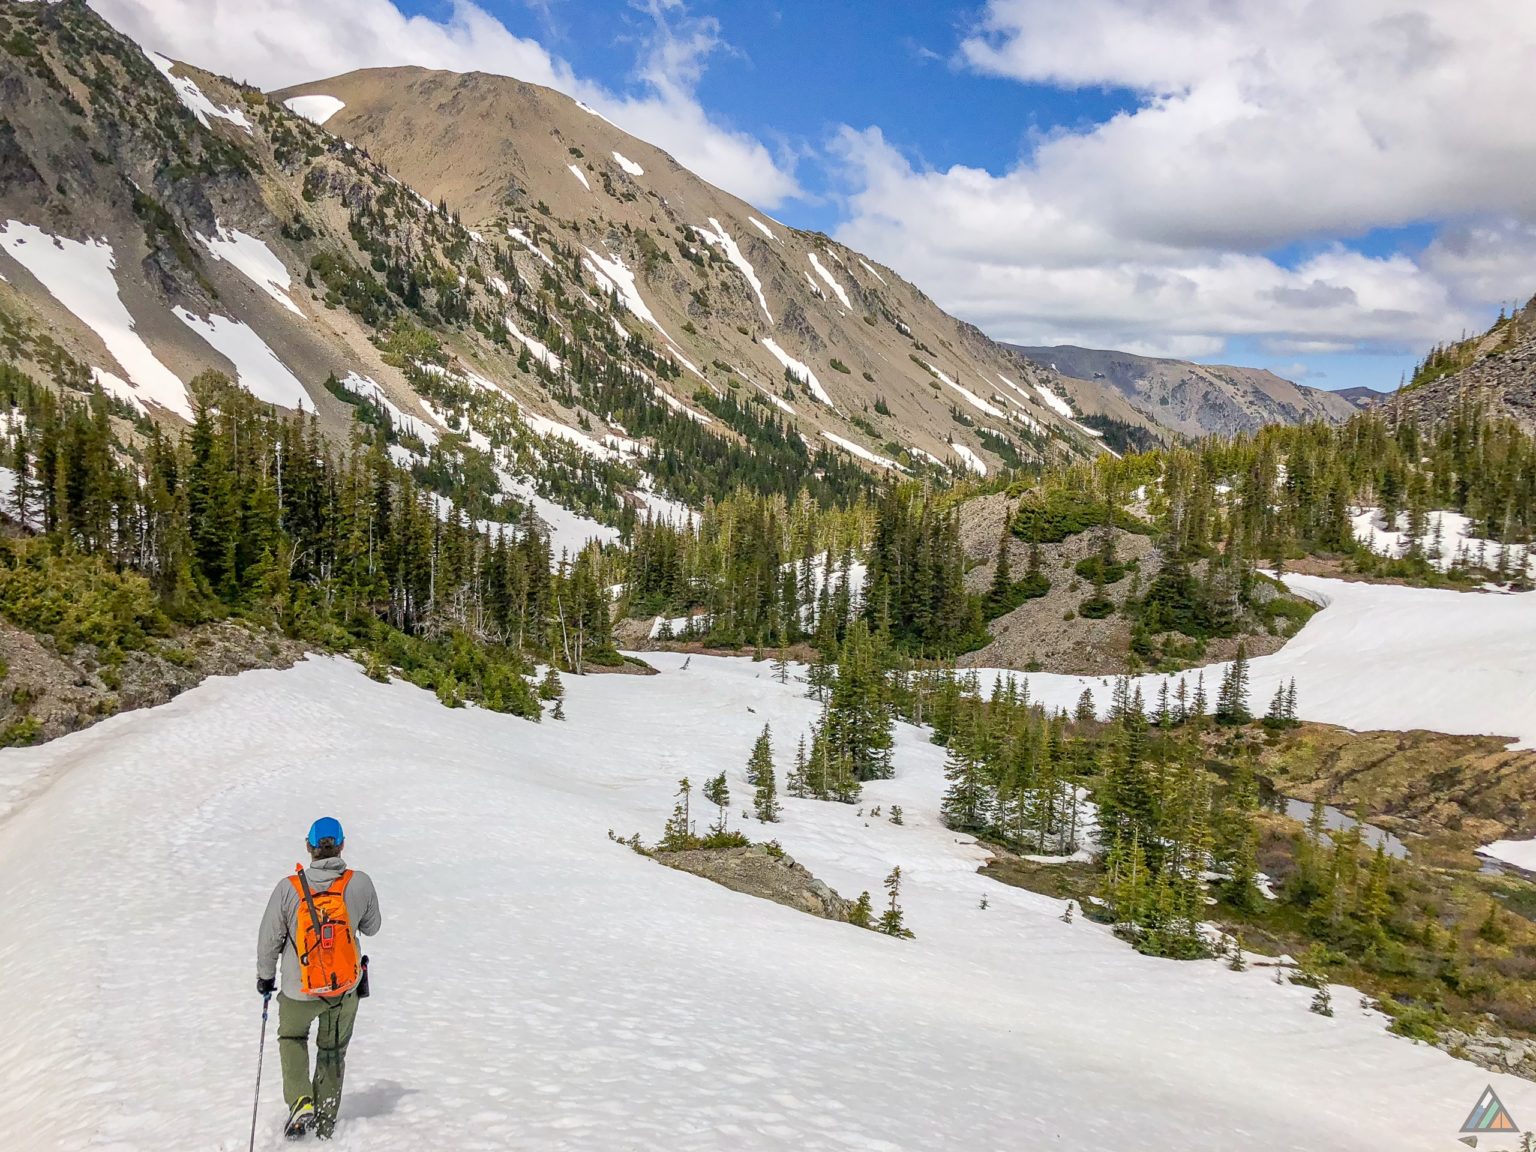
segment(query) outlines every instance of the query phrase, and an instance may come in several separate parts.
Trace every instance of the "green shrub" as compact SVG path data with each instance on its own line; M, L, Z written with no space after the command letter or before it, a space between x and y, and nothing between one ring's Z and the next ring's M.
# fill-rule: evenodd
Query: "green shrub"
M1074 569L1077 574L1089 582L1098 580L1102 573L1102 581L1105 586L1113 585L1125 578L1126 574L1137 566L1137 561L1121 562L1115 561L1105 564L1100 556L1093 555L1077 562Z
M77 554L57 554L45 540L15 540L0 542L0 614L23 629L52 637L60 649L68 652L80 644L93 644L105 651L141 649L149 636L166 634L170 629L149 581L136 573L116 571L103 557Z
M1113 613L1115 609L1114 601L1104 597L1086 599L1079 605L1078 612L1082 617L1089 619L1104 619Z
M0 731L0 747L7 748L28 746L35 743L41 731L41 725L37 718L29 715L10 724Z
M1085 493L1067 489L1057 488L1046 491L1037 490L1024 493L1011 524L1012 531L1022 539L1043 543L1057 543L1105 522L1106 506ZM1153 527L1121 509L1113 509L1113 524L1123 530L1143 535L1150 535Z

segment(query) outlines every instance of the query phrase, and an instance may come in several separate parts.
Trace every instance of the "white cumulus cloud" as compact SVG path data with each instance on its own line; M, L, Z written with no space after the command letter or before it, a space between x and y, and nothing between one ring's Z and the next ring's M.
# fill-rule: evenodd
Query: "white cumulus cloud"
M1536 31L1536 7L1489 0L1234 1L1221 0L990 0L956 56L961 67L1025 83L1129 91L1132 109L1088 128L1045 133L1006 171L916 168L879 129L845 130L834 145L851 189L839 239L873 252L921 283L939 302L1005 339L1133 344L1169 351L1223 346L1235 336L1298 349L1414 349L1484 322L1488 305L1536 289L1536 127L1526 109ZM1439 231L1427 250L1365 256L1349 244L1367 232L1429 224Z

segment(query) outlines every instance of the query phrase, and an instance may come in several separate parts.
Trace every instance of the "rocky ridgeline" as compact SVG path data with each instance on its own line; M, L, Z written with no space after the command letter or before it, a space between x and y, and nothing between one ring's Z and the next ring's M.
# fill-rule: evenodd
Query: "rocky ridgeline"
M1536 431L1536 334L1521 339L1509 348L1484 355L1463 370L1435 381L1404 390L1397 399L1396 407L1404 415L1443 419L1464 403L1470 402L1509 416L1528 429Z

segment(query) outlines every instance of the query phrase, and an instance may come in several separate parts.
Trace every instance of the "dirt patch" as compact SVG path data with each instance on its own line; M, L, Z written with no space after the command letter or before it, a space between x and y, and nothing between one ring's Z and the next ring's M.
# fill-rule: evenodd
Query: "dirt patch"
M994 845L986 845L993 854L990 860L978 870L983 875L1008 885L1039 893L1056 899L1076 901L1080 905L1090 897L1096 896L1103 883L1096 865L1091 863L1074 861L1052 864L1034 862Z
M128 652L117 664L104 662L96 649L86 645L64 654L51 643L0 619L0 657L7 671L0 683L0 726L10 744L36 744L85 728L115 713L163 704L210 676L228 675L259 668L289 668L306 653L305 647L277 634L255 631L235 622L222 622L199 626L143 651Z
M1507 737L1453 735L1419 730L1404 732L1355 732L1322 724L1305 724L1262 747L1256 767L1283 794L1307 801L1320 800L1348 811L1363 810L1368 821L1398 833L1424 837L1428 843L1414 848L1415 854L1446 853L1446 862L1471 867L1470 851L1477 846L1501 838L1521 839L1536 836L1536 751L1509 751Z
M848 922L853 903L845 899L791 858L762 845L743 847L655 853L654 858L665 865L711 880L725 887L837 922Z

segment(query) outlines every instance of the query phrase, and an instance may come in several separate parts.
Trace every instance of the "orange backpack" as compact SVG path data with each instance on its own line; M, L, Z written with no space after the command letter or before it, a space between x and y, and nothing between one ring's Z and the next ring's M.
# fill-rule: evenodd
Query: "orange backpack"
M302 865L296 865L296 873L290 880L300 898L296 919L297 933L295 945L299 961L302 991L307 995L325 998L340 996L357 985L361 970L356 940L351 927L345 900L345 892L353 872L346 870L323 891L316 893L310 888Z

